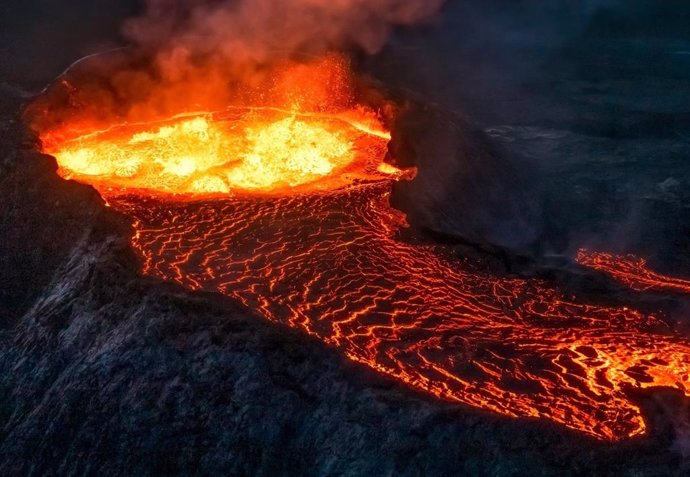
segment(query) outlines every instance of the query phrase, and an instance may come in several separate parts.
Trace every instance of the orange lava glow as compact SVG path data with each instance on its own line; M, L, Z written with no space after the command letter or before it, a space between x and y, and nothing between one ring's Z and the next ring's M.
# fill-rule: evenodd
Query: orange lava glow
M359 118L352 115L303 114L271 108L230 108L222 112L189 114L162 121L120 125L61 142L48 135L44 137L44 150L56 157L63 177L91 183L103 192L134 190L156 194L211 195L225 196L246 193L278 193L288 190L320 190L337 188L355 182L402 174L399 169L382 161L383 140L389 139L389 135L362 111ZM379 149L379 154L372 154L372 149Z
M690 280L666 276L650 270L645 259L630 255L619 255L607 253L590 251L582 248L577 254L577 262L582 265L607 274L619 282L636 291L658 291L675 292L685 294L690 293Z
M629 389L668 385L690 396L690 341L667 326L660 318L625 307L602 306L571 297L546 281L496 276L452 255L445 246L415 245L401 239L398 232L406 226L405 217L388 204L393 183L408 174L385 162L389 137L372 112L361 109L308 107L292 98L277 108L240 107L151 120L117 122L106 127L97 122L40 130L45 151L57 157L60 175L96 186L111 206L131 216L136 232L131 243L143 260L143 273L193 289L227 294L272 321L295 327L331 345L351 359L434 396L510 416L547 419L599 439L615 441L645 433L646 426L639 407L629 396ZM617 273L638 273L636 263L589 258ZM642 283L672 283L648 273Z

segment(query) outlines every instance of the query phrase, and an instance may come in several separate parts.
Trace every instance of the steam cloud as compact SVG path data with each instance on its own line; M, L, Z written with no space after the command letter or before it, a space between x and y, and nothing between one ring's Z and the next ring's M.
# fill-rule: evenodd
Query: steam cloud
M206 56L219 57L235 63L265 63L295 53L319 54L329 50L358 47L369 53L377 52L385 43L392 28L397 25L409 25L429 19L437 13L445 0L190 0L148 0L146 14L130 21L125 25L125 35L141 47L174 55Z

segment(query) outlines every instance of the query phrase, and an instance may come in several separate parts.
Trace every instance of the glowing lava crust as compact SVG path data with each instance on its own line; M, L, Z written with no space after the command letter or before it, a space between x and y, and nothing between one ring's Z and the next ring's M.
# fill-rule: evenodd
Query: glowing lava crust
M690 343L655 317L630 309L591 305L567 297L547 282L492 276L454 258L441 246L415 246L398 239L398 231L405 226L404 216L390 207L388 200L392 182L405 174L383 162L389 135L373 122L350 115L302 115L281 110L245 108L211 114L189 115L155 123L118 125L103 131L83 132L73 137L43 135L44 149L58 158L61 175L94 185L112 206L132 217L136 231L132 244L143 259L145 274L176 282L192 290L214 291L233 297L271 320L299 328L341 350L348 357L433 395L511 416L545 418L601 439L618 440L643 433L646 428L638 406L629 399L626 389L670 385L689 395Z
M619 255L601 252L594 252L582 248L578 253L577 260L580 264L609 275L614 279L634 290L643 292L650 291L661 291L685 294L690 293L690 280L666 276L650 270L645 259L628 255Z

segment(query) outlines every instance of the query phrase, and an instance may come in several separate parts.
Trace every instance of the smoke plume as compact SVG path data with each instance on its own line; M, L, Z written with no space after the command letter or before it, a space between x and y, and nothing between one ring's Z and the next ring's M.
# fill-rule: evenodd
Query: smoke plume
M142 14L125 22L123 32L132 47L120 54L93 60L80 67L85 74L75 70L57 93L52 95L48 105L38 108L39 121L55 122L69 105L71 117L88 117L89 122L111 122L114 117L131 121L148 119L188 111L211 110L234 104L303 104L303 98L327 97L332 104L337 97L346 97L350 71L344 56L335 57L333 53L357 50L372 54L382 48L393 28L431 20L446 0L146 0L146 8ZM299 72L300 62L317 64L308 71ZM290 95L302 93L302 98L283 98L288 90Z
M300 52L317 54L329 50L357 46L369 53L375 53L383 46L393 26L411 24L430 19L446 0L212 0L149 0L145 15L127 22L124 33L136 43L145 47L171 51L182 50L195 55L220 55L233 62L263 62L288 53Z
M163 78L177 80L189 73L189 69L198 70L199 64L205 66L214 65L222 70L232 68L235 75L240 71L252 70L297 55L318 56L328 52L356 48L370 54L377 52L383 47L393 27L397 25L409 25L432 18L446 0L288 0L148 0L146 12L141 16L127 22L124 28L125 36L142 49L155 55L159 72Z

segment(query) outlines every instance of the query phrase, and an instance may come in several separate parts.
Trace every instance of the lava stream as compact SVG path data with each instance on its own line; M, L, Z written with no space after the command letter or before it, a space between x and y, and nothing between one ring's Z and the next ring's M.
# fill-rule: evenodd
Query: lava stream
M133 246L143 258L145 273L192 289L217 292L233 297L269 319L298 328L341 350L347 357L436 396L512 416L545 418L601 439L618 440L643 433L646 427L639 408L626 394L627 387L673 386L690 395L687 376L690 371L690 341L668 329L659 318L630 309L591 305L568 299L558 289L542 281L500 277L479 271L450 255L444 247L412 245L399 239L398 232L405 224L404 216L389 206L390 185L404 173L381 162L386 152L386 137L337 118L296 117L288 124L285 117L252 118L251 125L240 114L227 124L211 124L216 130L242 132L231 150L269 176L258 185L248 176L232 174L245 163L228 159L214 141L228 141L197 125L185 132L174 124L159 125L132 143L133 130L83 137L66 144L54 143L50 151L57 156L63 175L94 184L113 207L131 216L136 227ZM216 159L203 157L203 167L184 165L187 155L166 149L173 133L180 133L202 157L210 143ZM284 148L295 147L318 165L302 170L281 164L266 164L262 157L273 154L285 159ZM106 170L74 168L68 157L75 155L97 160L100 154L107 154ZM283 132L298 120L312 147L304 149ZM135 171L117 175L118 162L134 159L142 163ZM204 176L218 187L206 190L193 185ZM138 140L155 140L156 149L140 149ZM300 180L287 181L277 175L289 172ZM332 146L325 153L315 134ZM262 132L270 131L273 141L263 142ZM185 194L168 194L176 186Z
M636 291L668 291L686 294L690 292L690 280L666 276L650 270L645 259L629 255L619 255L601 252L597 252L581 249L577 256L577 261L582 265L607 274L621 283Z

